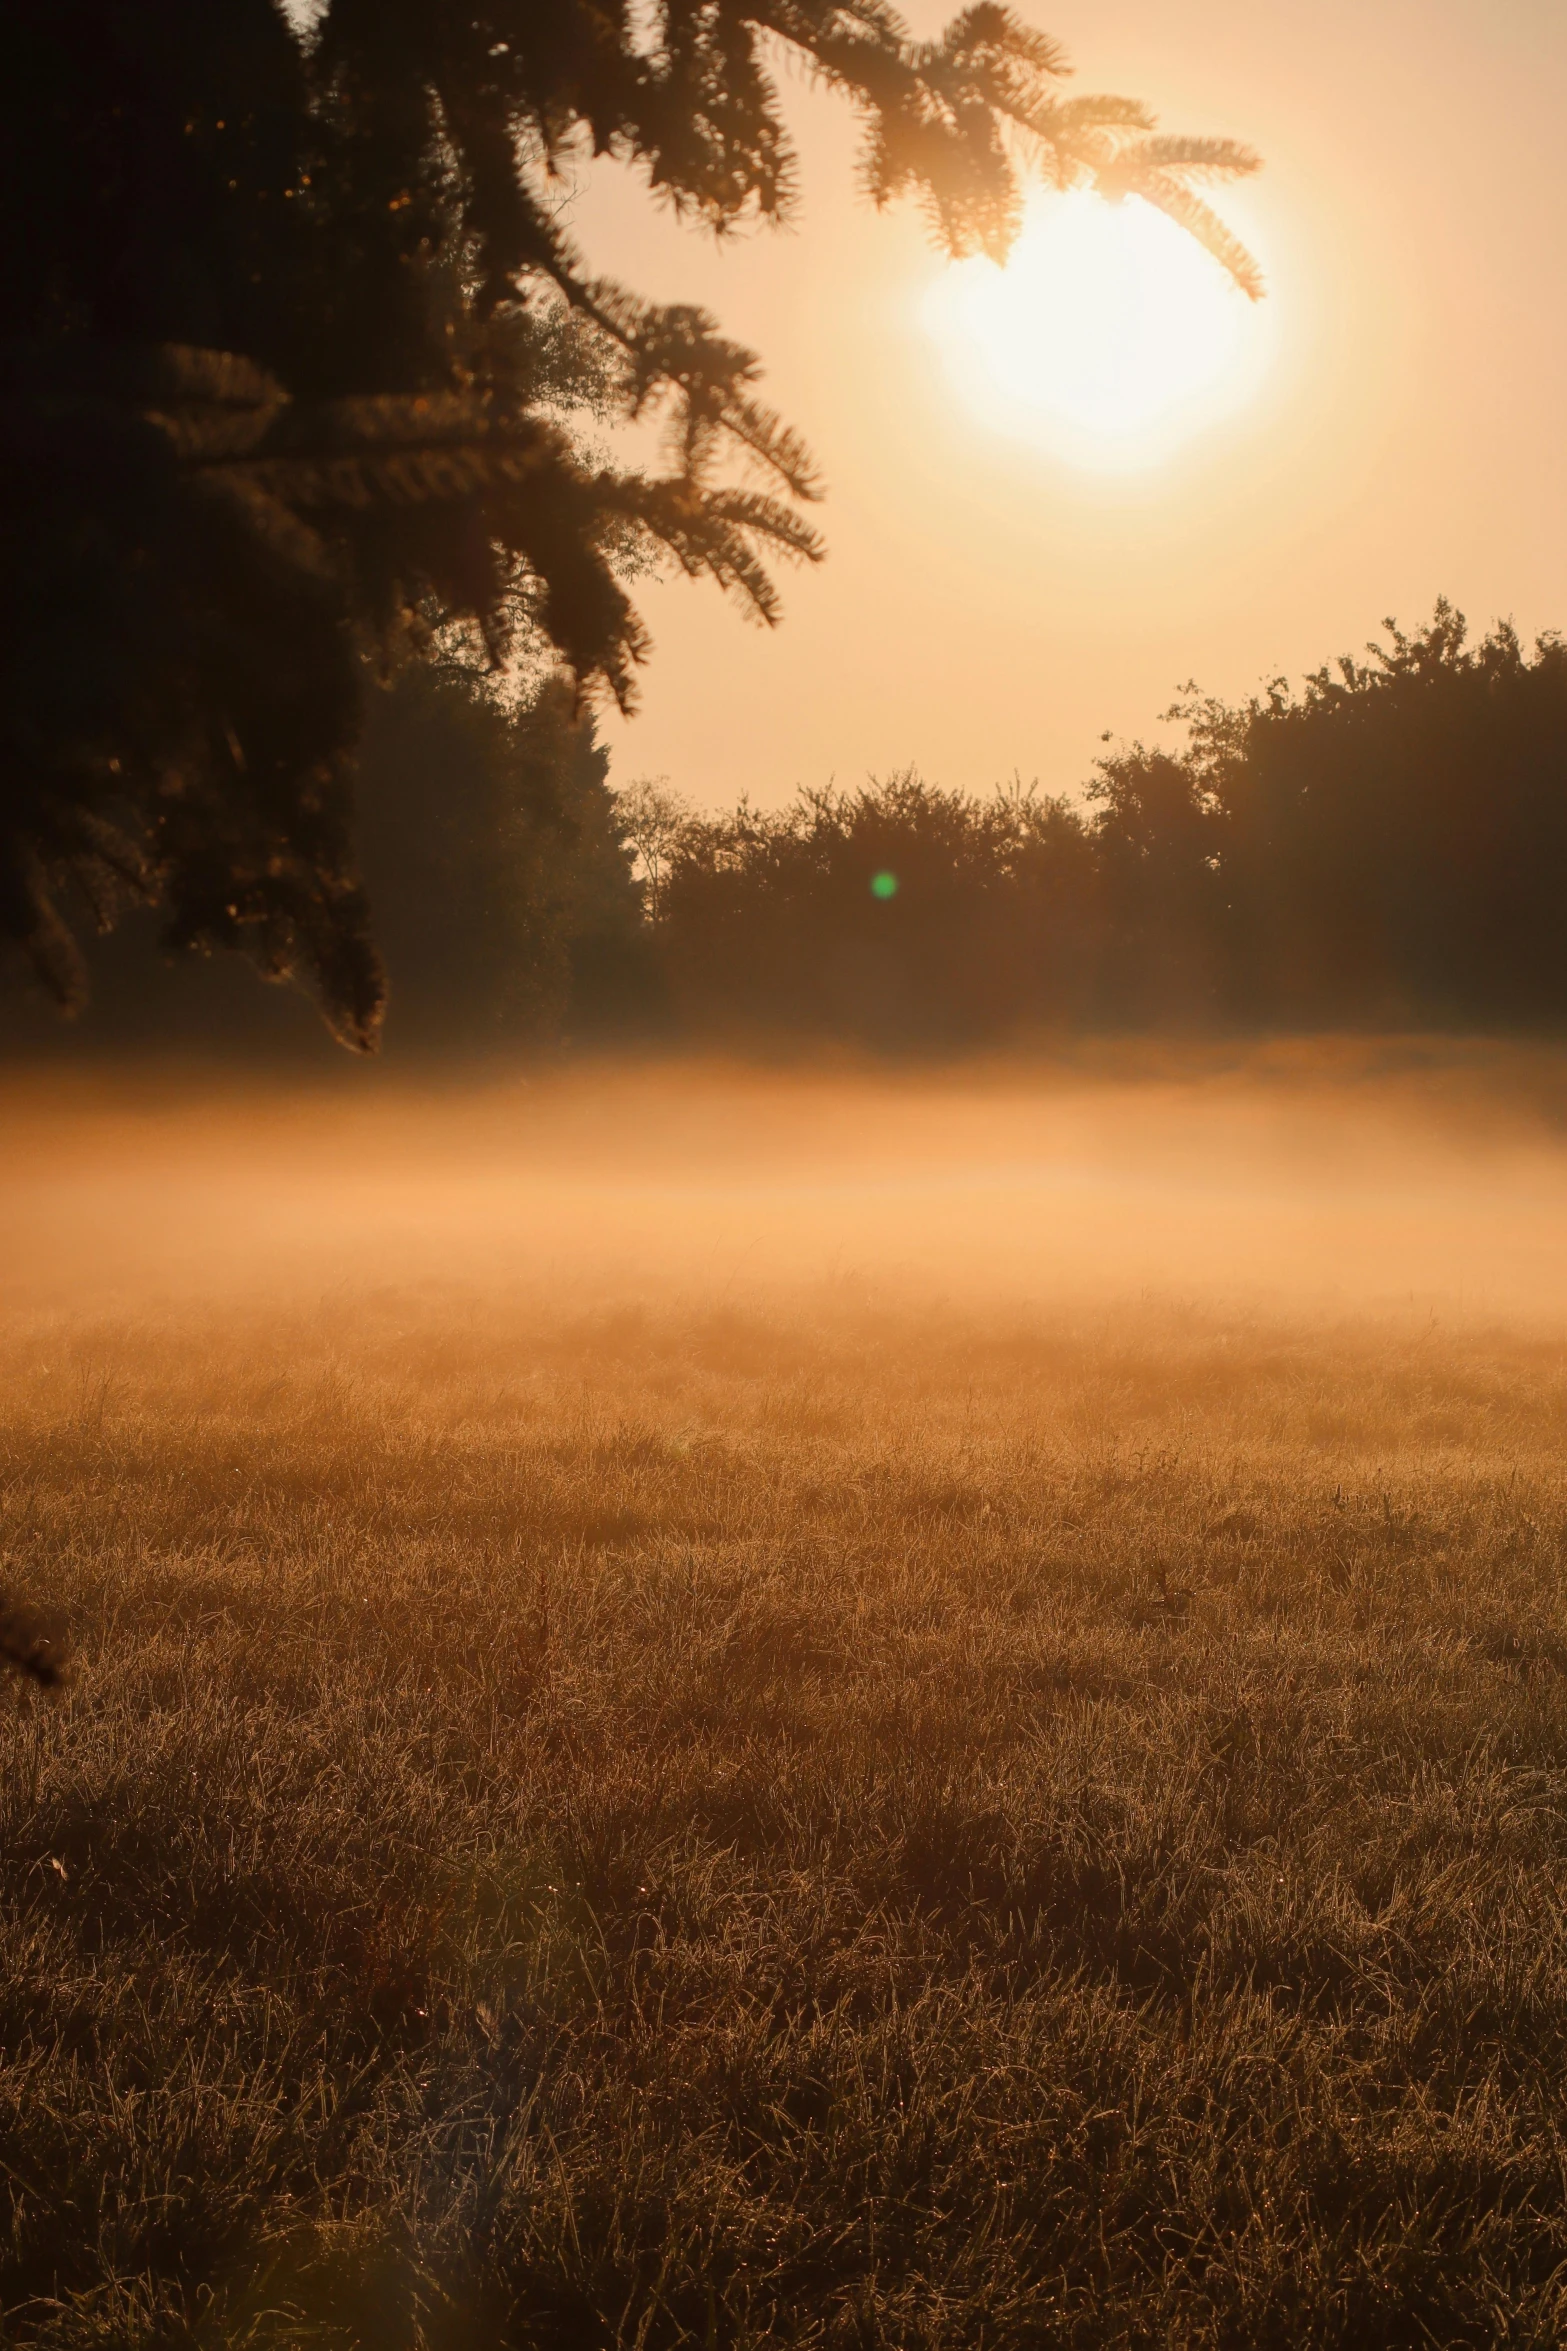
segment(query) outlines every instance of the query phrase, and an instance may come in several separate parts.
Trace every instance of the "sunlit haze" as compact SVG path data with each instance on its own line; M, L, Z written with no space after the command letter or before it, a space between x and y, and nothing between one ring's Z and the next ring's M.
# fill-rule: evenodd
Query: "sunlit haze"
M749 628L711 590L673 583L638 588L655 644L635 721L606 720L617 777L661 773L702 804L780 803L799 785L850 784L913 762L936 781L982 791L1015 772L1067 792L1086 781L1105 733L1148 736L1185 678L1231 696L1359 647L1389 611L1415 624L1445 592L1481 627L1510 614L1526 635L1567 621L1563 534L1567 337L1555 286L1567 170L1557 126L1567 71L1567 13L1540 0L1362 7L1197 0L1189 7L1031 0L1026 13L1068 47L1074 92L1121 91L1148 100L1166 129L1244 139L1265 159L1258 179L1212 190L1213 204L1264 264L1268 299L1253 309L1194 247L1151 266L1168 233L1130 204L1108 218L1043 198L1007 273L943 262L912 205L877 216L857 190L854 121L825 94L797 84L788 99L801 150L799 218L785 232L740 234L722 249L655 211L617 165L595 166L565 193L565 216L593 260L661 298L701 302L765 359L765 394L810 440L826 476L824 565L783 575L785 618L776 632ZM1107 242L1127 241L1105 340L1089 226ZM915 29L932 33L950 12L939 0L917 0Z
M953 1077L785 1075L728 1067L594 1067L458 1092L396 1088L357 1098L139 1077L11 1084L8 1143L0 1156L5 1288L19 1316L160 1314L203 1301L214 1315L337 1298L343 1310L452 1297L513 1333L534 1315L650 1309L964 1318L1146 1309L1558 1328L1567 1305L1567 1165L1559 1068L1552 1056L1456 1045L1425 1055L1352 1044L1136 1054L1059 1068L983 1066Z
M1031 200L1025 225L1004 267L979 256L955 263L935 281L922 306L923 319L958 387L981 425L1033 441L1068 462L1125 467L1160 464L1190 434L1223 419L1255 389L1265 357L1269 313L1254 307L1217 262L1165 216L1135 197L1113 205L1084 190L1056 196L1040 190Z

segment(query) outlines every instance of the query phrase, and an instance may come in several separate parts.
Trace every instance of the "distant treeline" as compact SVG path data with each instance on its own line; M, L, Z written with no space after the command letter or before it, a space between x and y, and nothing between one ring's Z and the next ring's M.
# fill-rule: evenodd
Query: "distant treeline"
M1190 693L1169 715L1185 723L1184 751L1129 746L1101 760L1080 805L1015 788L982 800L934 788L909 772L855 793L804 793L789 809L685 821L664 841L654 931L673 1016L680 1027L714 1035L805 1034L876 1047L974 1047L1081 1028L1553 1025L1567 1019L1567 646L1547 637L1528 655L1507 626L1470 647L1462 617L1442 603L1428 627L1410 637L1389 623L1387 645L1234 706Z
M896 1051L992 1047L1074 1031L1184 1027L1548 1027L1567 1021L1567 646L1546 637L1528 654L1507 626L1470 646L1462 618L1444 604L1415 636L1389 625L1386 645L1234 706L1187 693L1183 749L1119 748L1100 761L1080 803L1016 786L983 798L941 789L909 771L851 792L804 792L787 809L700 816L655 786L611 791L606 756L558 683L508 711L482 680L458 670L415 672L381 701L362 767L361 818L366 878L391 978L389 1052L486 1054L633 1035L726 1044L820 1042ZM304 1000L258 986L247 969L161 964L144 921L105 940L81 1043L244 1043L290 1051L317 1049ZM43 1017L12 1010L11 1036L43 1035Z

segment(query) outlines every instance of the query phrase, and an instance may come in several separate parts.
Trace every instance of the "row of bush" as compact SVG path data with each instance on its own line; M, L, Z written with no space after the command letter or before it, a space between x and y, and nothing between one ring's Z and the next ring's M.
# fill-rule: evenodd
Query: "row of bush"
M1104 757L1077 803L1014 785L985 798L937 788L910 770L852 792L803 791L788 808L702 815L646 783L615 793L591 725L556 682L511 708L462 669L417 671L381 701L366 748L361 781L363 864L393 985L387 1040L392 1053L519 1051L554 1042L656 1035L726 1043L815 1039L889 1050L958 1050L1073 1030L1186 1026L1552 1026L1567 1015L1567 648L1551 637L1527 651L1507 626L1471 646L1461 616L1441 604L1430 625L1287 686L1229 705L1190 693L1168 716L1184 725L1184 749L1125 746ZM257 986L247 969L167 968L135 922L103 943L84 1042L225 1041L303 1050L315 1040L303 1000ZM12 1037L42 1036L42 1017L12 1011Z
M1184 749L1121 748L1102 759L1079 804L1016 788L980 800L936 789L909 772L856 793L803 793L792 807L665 824L652 929L675 1023L695 1032L798 1032L877 1045L968 1046L1081 1027L1549 1026L1567 1018L1567 647L1548 637L1528 653L1508 626L1471 646L1461 615L1440 604L1430 626L1410 637L1389 623L1386 644L1233 706L1189 692L1168 716L1184 725Z

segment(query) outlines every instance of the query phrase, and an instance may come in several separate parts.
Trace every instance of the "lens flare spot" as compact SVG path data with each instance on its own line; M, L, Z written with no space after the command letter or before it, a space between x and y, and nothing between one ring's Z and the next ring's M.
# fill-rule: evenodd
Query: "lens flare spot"
M899 888L898 878L892 871L883 869L877 872L872 878L870 885L871 893L876 899L884 901L889 900L896 896Z

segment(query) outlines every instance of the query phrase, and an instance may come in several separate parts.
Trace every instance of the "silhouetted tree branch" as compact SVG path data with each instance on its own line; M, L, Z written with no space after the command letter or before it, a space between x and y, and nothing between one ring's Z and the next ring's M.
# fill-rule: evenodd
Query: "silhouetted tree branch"
M561 173L579 155L610 156L641 171L651 198L717 233L791 210L797 173L779 102L778 65L791 55L858 109L872 200L917 196L947 250L1003 253L1018 223L1023 170L1158 203L1208 244L1250 293L1256 270L1192 192L1196 183L1254 168L1242 147L1159 138L1140 104L1062 97L1060 51L1002 7L971 6L934 42L921 42L878 0L628 4L332 0L304 36L267 0L20 0L10 15L0 125L1 404L14 487L0 522L0 926L62 1003L82 992L68 888L105 924L128 897L161 902L173 944L243 947L267 973L304 975L346 1042L373 1043L384 989L352 850L351 775L366 676L458 625L498 664L525 638L550 646L579 684L628 704L648 642L627 582L661 561L715 581L762 622L778 617L771 564L822 552L801 510L819 494L808 451L757 396L758 362L696 307L657 305L594 276L560 224ZM604 425L661 423L663 469L619 465L593 454Z

